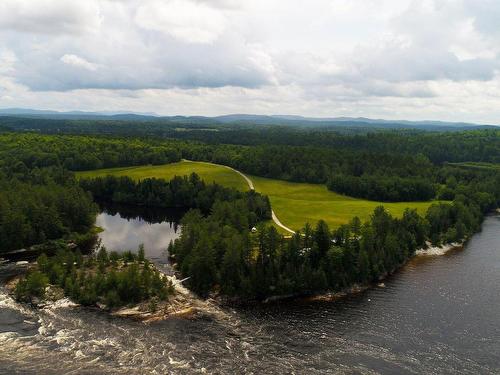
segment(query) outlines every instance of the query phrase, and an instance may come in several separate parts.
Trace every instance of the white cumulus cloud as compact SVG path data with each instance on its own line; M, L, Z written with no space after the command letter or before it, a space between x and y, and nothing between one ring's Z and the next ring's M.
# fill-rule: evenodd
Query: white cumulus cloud
M226 17L220 9L213 8L209 6L204 2L199 2L187 0L168 0L164 1L156 0L145 2L138 7L135 19L139 26L145 29L158 31L172 36L182 41L190 43L213 43L224 32L227 22Z
M76 33L87 31L97 28L101 20L100 15L100 9L97 0L74 1L70 0L2 0L0 3L0 29L8 29L28 33L43 33L54 34L63 32Z
M86 60L85 59L73 54L66 54L61 57L61 61L66 64L85 69L91 71L95 71L98 69L98 65L90 62Z
M291 113L312 116L356 116L497 122L500 117L500 30L497 25L500 14L500 2L489 0L318 0L307 2L300 0L84 0L0 0L0 94L7 105L65 109L153 111L164 114L219 114L232 112Z

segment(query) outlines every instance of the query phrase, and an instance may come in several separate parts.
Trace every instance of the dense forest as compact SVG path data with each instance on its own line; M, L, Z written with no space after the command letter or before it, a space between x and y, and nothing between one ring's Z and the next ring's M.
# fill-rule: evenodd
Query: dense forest
M498 162L500 158L500 132L495 130L438 133L408 132L373 132L354 135L323 130L241 129L229 126L213 131L194 129L169 138L143 136L138 138L127 135L58 135L5 131L0 136L0 251L9 251L61 238L66 240L91 232L97 210L93 200L155 208L162 207L178 207L189 211L182 220L182 235L169 249L181 273L189 278L189 286L201 296L216 292L229 296L260 299L279 294L308 293L323 290L339 290L356 284L374 281L396 269L428 241L437 244L462 240L478 230L484 214L500 204L500 176L497 169L463 168L445 162L454 161L481 161ZM350 224L331 229L321 220L313 229L309 225L290 238L285 238L264 222L272 216L269 201L265 196L252 192L244 193L201 181L197 175L175 178L170 181L151 179L137 181L124 177L106 177L76 181L71 171L100 168L177 162L183 158L214 162L234 167L250 174L292 181L326 184L329 188L343 194L384 201L428 200L436 198L450 202L433 204L423 216L409 210L400 218L394 218L380 206L366 223L354 218ZM49 281L67 289L66 280L70 271L70 285L79 285L72 294L76 300L96 302L114 297L117 304L130 302L116 288L113 296L107 296L107 287L92 294L93 287L86 288L72 270L54 272L67 254L48 262L51 266L35 274L19 287L20 299L31 286ZM93 279L87 283L95 286L97 282Z
M447 180L442 179L443 162L468 160L495 161L500 158L500 131L490 130L440 133L426 132L409 133L382 132L359 135L347 135L330 132L318 135L319 139L333 137L335 147L323 146L307 133L303 133L304 143L309 145L293 146L297 130L284 129L280 140L288 142L289 137L291 145L283 145L281 141L276 144L265 144L257 141L252 146L237 144L204 143L190 140L181 141L172 139L115 137L104 136L44 135L29 133L0 133L0 162L4 168L39 168L54 166L76 171L112 167L168 163L186 159L213 162L233 167L249 174L298 182L322 183L337 192L363 198L382 201L426 200L440 197ZM247 130L232 129L232 142L251 143L245 136ZM265 139L271 139L276 130L256 130ZM478 157L487 149L487 157Z
M373 124L368 127L358 128L354 126L336 127L317 127L303 128L276 124L270 125L234 124L228 123L218 124L208 120L173 118L168 121L155 120L149 121L104 120L67 120L0 117L0 127L16 131L38 132L48 134L81 134L136 138L193 140L208 144L226 144L255 146L260 145L305 146L327 148L335 150L364 150L368 152L414 155L421 153L435 163L469 161L500 162L500 130L492 128L457 131L425 131L413 129L382 129Z
M425 201L433 199L436 195L436 188L424 178L403 178L396 176L389 177L385 176L370 175L354 176L334 175L328 180L327 185L329 189L342 194L373 200L393 202L402 201Z
M259 226L256 234L250 233L248 229L237 226L240 221L237 216L227 216L228 212L236 212L229 203L214 207L212 214L206 217L195 211L189 212L182 221L183 229L180 239L169 247L169 252L174 255L180 271L191 278L188 283L192 289L204 296L216 291L228 296L242 297L261 300L271 296L310 293L329 290L338 291L356 284L364 284L376 281L395 270L401 265L429 240L435 245L463 240L479 229L484 213L494 205L493 201L481 208L481 195L470 197L459 195L452 204L436 204L431 206L424 217L419 216L415 210L407 210L401 219L394 218L381 206L374 211L369 221L363 223L357 218L335 230L331 231L325 222L321 221L313 229L309 225L286 241L272 226Z
M23 248L61 238L70 238L76 235L87 233L94 224L97 207L93 202L91 196L80 187L70 173L61 169L53 168L26 170L24 165L18 164L20 168L16 170L15 166L9 166L6 172L0 172L0 253Z
M128 177L106 176L80 180L81 187L92 194L95 198L102 201L140 206L189 209L196 208L207 215L217 201L244 201L247 208L252 214L251 224L271 218L271 210L268 198L254 191L242 192L215 184L206 184L197 174L193 173L189 176L175 177L169 181L153 178L149 178L136 182Z
M20 134L6 133L0 135L0 161L2 168L19 168L24 167L28 169L56 166L75 171L103 168L149 164L164 164L179 161L181 157L177 147L134 139L121 138L121 139L97 137L59 136L41 136L34 134Z

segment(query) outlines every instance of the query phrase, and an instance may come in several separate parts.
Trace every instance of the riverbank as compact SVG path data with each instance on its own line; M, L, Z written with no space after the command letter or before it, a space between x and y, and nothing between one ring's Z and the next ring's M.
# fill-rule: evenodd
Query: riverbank
M294 294L270 296L262 301L243 301L234 298L230 299L222 297L216 298L221 305L231 305L264 304L268 304L297 300L303 302L330 302L338 300L364 292L371 289L380 288L385 288L385 280L399 271L407 265L410 261L416 257L442 256L451 251L460 249L464 247L468 239L439 246L432 246L431 242L426 242L426 248L417 249L412 257L408 258L406 262L390 272L387 272L379 277L377 282L373 282L366 284L355 284L343 289L339 291L327 291L316 293L298 293Z
M155 310L149 309L147 303L142 303L135 306L124 307L111 312L111 315L119 317L135 319L147 323L155 322L163 320L176 318L192 320L212 316L215 312L216 306L213 306L210 301L204 300L196 296L188 289L183 286L181 280L178 280L175 275L171 276L164 274L164 277L174 286L174 294L169 300L159 304Z
M443 246L433 246L429 242L427 248L418 249L415 253L416 256L439 256L444 255L450 251L462 248L465 244L467 240L466 239L461 241L442 245Z
M446 244L439 246L434 246L429 242L426 243L427 247L416 250L415 255L407 260L406 262L396 269L380 277L377 283L372 283L364 285L355 285L338 292L332 292L306 297L305 300L313 302L318 301L333 301L350 296L361 293L370 289L377 288L384 288L385 284L384 282L388 277L393 275L403 268L413 259L420 256L441 256L446 254L451 251L463 248L467 240Z
M169 291L165 299L151 296L138 303L115 308L111 308L102 301L89 305L84 306L72 300L60 285L48 284L43 288L43 293L27 297L23 295L22 302L19 297L18 284L25 279L26 275L34 271L38 272L39 266L36 262L23 261L22 267L18 267L18 272L4 280L4 287L7 293L15 300L35 309L42 309L63 306L73 308L79 308L94 309L113 316L132 319L147 323L174 318L189 319L195 319L208 316L215 310L209 302L200 299L194 295L174 276L170 276L163 273L152 262L147 265L152 272L158 272L161 281ZM126 264L118 263L113 270L106 270L110 272L117 272L127 268ZM94 273L94 269L89 272Z

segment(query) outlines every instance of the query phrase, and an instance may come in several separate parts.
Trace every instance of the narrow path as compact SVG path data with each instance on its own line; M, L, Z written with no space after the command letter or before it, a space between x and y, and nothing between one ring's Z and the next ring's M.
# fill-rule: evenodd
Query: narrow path
M271 208L272 218L275 223L275 224L292 234L296 234L294 233L296 232L282 224L280 221L277 217L274 211Z
M241 172L231 167L223 165L215 164L226 168L231 170L237 173L243 177L245 179L249 186L250 190L255 190L253 183L251 180L251 179Z
M250 178L243 173L229 166L218 164L206 162L201 162L197 161L200 163L215 165L229 169L237 173L244 178L248 185L250 190L254 190L255 191L254 185ZM294 233L296 232L282 224L280 221L273 210L271 208L272 219L276 225L280 227L286 231L292 234L296 234ZM195 162L190 160L184 159L182 159L184 161L193 162Z

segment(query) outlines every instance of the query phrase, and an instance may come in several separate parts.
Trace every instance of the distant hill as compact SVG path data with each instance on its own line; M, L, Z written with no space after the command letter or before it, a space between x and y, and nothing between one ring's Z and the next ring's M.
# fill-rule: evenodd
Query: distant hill
M6 109L0 109L0 116L21 117L35 117L42 118L65 119L108 119L131 120L144 121L148 119L157 119L158 115L154 113L140 113L118 112L108 111L110 112L97 112L75 111L71 111L63 112L46 110L15 108L8 108Z
M465 128L490 127L496 125L488 125L471 123L457 122L429 121L390 120L380 119L374 119L359 117L358 118L348 117L318 118L290 115L275 115L269 116L265 115L233 114L229 115L214 117L219 121L224 123L237 122L243 123L295 125L312 126L314 127L325 126L325 127L338 125L347 126L357 126L366 127L371 125L375 127L396 128L445 129L449 127L456 128Z
M100 112L94 112L74 111L62 112L46 110L11 108L6 109L0 109L0 116L32 118L78 120L112 120L146 122L162 122L177 123L185 125L194 124L218 124L284 126L289 126L315 128L333 128L338 127L376 129L415 129L433 131L446 131L469 130L480 128L494 127L496 125L489 125L459 122L393 120L345 117L319 118L290 115L271 115L233 114L213 117L203 116L160 116L154 113Z

